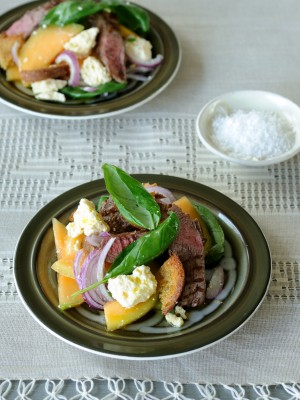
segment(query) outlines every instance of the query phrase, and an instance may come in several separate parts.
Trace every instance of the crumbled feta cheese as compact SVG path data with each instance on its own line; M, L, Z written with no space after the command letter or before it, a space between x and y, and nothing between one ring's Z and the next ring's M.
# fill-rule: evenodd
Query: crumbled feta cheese
M81 74L82 78L87 85L89 86L96 87L100 85L108 82L111 81L111 77L109 73L103 64L96 58L92 56L90 56L85 59L82 65L81 70Z
M151 59L152 57L152 44L147 40L143 38L139 37L129 37L125 42L125 51L128 56L134 59L136 59L142 61L147 61Z
M96 44L96 38L99 32L99 28L94 27L93 28L87 29L81 32L75 36L70 39L64 46L65 49L73 52L78 56L86 56Z
M183 326L184 322L183 318L181 316L177 316L174 314L170 312L165 315L165 317L166 321L171 325L175 327L179 327Z
M77 209L73 215L74 222L69 223L67 226L68 236L72 237L76 237L83 233L87 236L90 236L97 233L110 230L108 226L104 221L99 213L96 211L94 203L86 199L81 199L79 205Z
M34 82L31 85L33 93L37 99L44 100L56 101L61 102L65 102L66 98L65 98L64 94L57 92L61 89L67 85L67 81L63 80L55 79L45 79L45 80Z
M175 311L174 309L176 315L179 316L185 320L186 318L187 320L186 310L180 306L176 305L175 307Z
M59 92L53 91L52 92L48 92L42 93L35 95L35 98L39 100L44 100L60 102L62 103L66 101L65 95Z
M120 275L114 278L109 279L108 284L108 289L111 293L113 298L119 302L123 307L128 308L132 307L139 303L143 302L150 298L156 291L157 284L156 280L149 267L144 265L142 266L136 267L131 275Z
M35 95L38 94L44 93L55 92L61 89L67 85L67 81L63 80L55 79L46 79L40 81L34 82L31 84L32 90Z

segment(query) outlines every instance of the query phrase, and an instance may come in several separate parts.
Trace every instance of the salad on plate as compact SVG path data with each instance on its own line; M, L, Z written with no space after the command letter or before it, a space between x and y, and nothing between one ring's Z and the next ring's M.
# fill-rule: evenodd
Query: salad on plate
M120 0L50 0L28 11L0 35L0 68L5 71L7 81L12 82L22 91L40 100L63 103L67 101L86 102L103 101L133 90L139 85L150 80L154 72L163 62L163 54L154 54L153 45L147 37L150 27L150 19L147 11L136 5Z
M94 201L82 197L76 208L69 216L67 226L54 217L52 221L57 260L50 266L57 274L58 306L63 312L74 307L86 317L94 320L105 326L108 331L123 329L154 333L170 332L185 328L197 322L218 308L234 288L236 277L236 265L230 244L226 240L223 230L214 214L206 207L192 201L185 196L176 199L169 189L159 186L155 182L141 183L121 169L111 164L102 165L107 194Z

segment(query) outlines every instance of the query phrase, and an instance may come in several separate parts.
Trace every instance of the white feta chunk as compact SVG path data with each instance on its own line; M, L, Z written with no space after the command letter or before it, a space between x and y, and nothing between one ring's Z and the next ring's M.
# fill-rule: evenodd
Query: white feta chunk
M66 80L52 79L46 79L41 81L33 82L31 85L34 95L52 92L56 92L61 89L65 87L67 85L67 81Z
M135 59L141 61L147 61L151 59L152 57L152 44L147 40L143 38L139 37L128 37L126 41L125 42L125 51L128 56L133 59Z
M69 236L74 238L84 233L86 236L90 236L94 234L98 234L101 232L108 231L109 228L95 208L94 203L86 199L81 199L78 207L74 213L73 216L74 221L69 223L66 227Z
M77 56L81 56L83 57L89 54L89 53L95 45L96 43L96 38L99 32L99 29L95 27L92 27L81 32L75 36L70 39L64 46L65 49L74 52Z
M187 318L186 310L183 307L176 305L174 310L175 314L176 315L182 317L185 321Z
M92 56L88 56L84 61L81 68L81 76L86 85L93 87L96 87L100 85L108 82L112 79L109 72L108 72L106 68L101 62L101 61L96 58Z
M143 302L147 300L156 292L157 284L156 280L149 267L144 265L142 266L136 267L131 275L120 275L114 278L109 279L108 284L108 289L111 293L113 298L119 302L123 307L128 308L132 307L139 303Z
M166 321L171 325L175 327L182 327L184 323L184 322L183 318L174 314L170 312L165 315L165 317Z
M35 98L39 100L53 101L62 103L66 101L64 94L54 91L50 91L48 92L42 93L35 95Z

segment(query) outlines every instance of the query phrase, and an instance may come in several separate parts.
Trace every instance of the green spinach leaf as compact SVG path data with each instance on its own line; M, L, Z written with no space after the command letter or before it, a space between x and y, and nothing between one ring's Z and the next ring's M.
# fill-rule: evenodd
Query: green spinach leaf
M122 3L118 4L116 3L112 8L115 13L116 13L119 23L130 28L132 31L137 32L141 31L142 32L148 32L150 28L150 21L149 16L147 12L141 8L131 4Z
M145 189L141 183L119 168L107 163L102 166L106 187L119 211L126 220L135 226L151 230L155 229L158 225L161 219L160 207L149 192Z
M98 200L95 205L96 205L96 210L99 212L104 201L105 201L110 197L107 195L102 195Z
M148 32L150 25L148 13L144 9L129 3L119 0L106 0L99 2L92 0L68 0L61 3L50 10L43 19L40 24L42 26L54 25L61 26L81 21L91 15L104 11L112 12L116 14L118 21L122 24L135 31Z
M104 3L97 3L93 0L67 0L52 8L45 16L41 22L39 26L46 26L51 25L64 26L68 24L78 22L86 17L91 15L97 13L105 8Z
M85 90L80 87L75 87L67 86L59 91L70 97L74 99L90 99L96 97L105 93L112 93L120 90L126 87L127 83L121 83L113 81L111 81L104 84L98 86L95 90L90 92Z
M194 205L207 227L213 241L213 244L206 256L205 260L207 264L213 263L217 261L224 256L224 244L225 238L223 230L214 214L207 208L205 206L195 203Z

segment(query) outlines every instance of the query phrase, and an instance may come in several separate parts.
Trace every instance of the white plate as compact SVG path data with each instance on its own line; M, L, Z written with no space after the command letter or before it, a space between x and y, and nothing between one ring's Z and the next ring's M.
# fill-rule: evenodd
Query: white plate
M175 34L171 28L157 15L146 9L150 18L150 29L147 35L147 39L153 44L153 54L162 54L164 57L163 63L151 73L149 81L139 83L131 89L126 89L114 96L110 96L106 99L101 98L83 101L84 100L69 100L62 104L58 103L42 101L35 98L26 92L22 91L13 83L6 80L5 71L0 69L0 101L5 104L20 111L35 115L42 117L52 117L62 119L86 119L108 117L114 116L121 113L130 111L142 105L151 100L162 92L174 79L178 71L181 61L181 49ZM5 31L11 24L22 16L31 9L45 2L45 0L39 0L24 4L9 11L0 16L0 32Z
M203 145L213 153L229 161L247 166L264 166L281 162L286 160L297 154L300 150L300 108L293 102L279 95L273 93L261 91L238 91L227 93L213 99L204 106L198 115L196 123L196 127L198 135ZM293 127L295 131L295 140L294 144L290 150L274 157L270 158L256 160L252 159L239 158L223 151L221 146L217 146L212 138L212 121L216 115L224 114L228 115L237 110L248 112L253 110L263 112L273 112L277 113L286 119Z

